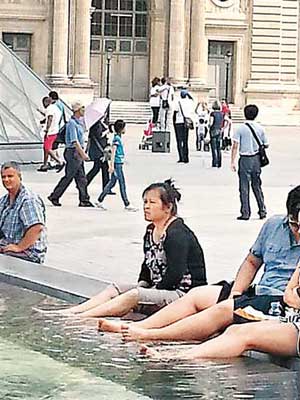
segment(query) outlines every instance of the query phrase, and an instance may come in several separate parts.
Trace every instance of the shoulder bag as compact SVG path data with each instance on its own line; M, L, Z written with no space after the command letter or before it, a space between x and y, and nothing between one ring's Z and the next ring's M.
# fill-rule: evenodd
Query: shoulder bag
M169 88L167 92L167 97L166 99L162 99L162 108L164 109L168 109L169 107L169 103L168 99L170 90Z
M101 157L101 161L104 162L109 161L111 160L112 152L112 146L109 144L108 144L104 147L102 147L98 140L94 137L93 137L89 139L92 140L93 140L96 145L101 152L102 152L103 156Z
M245 124L251 131L258 145L259 149L259 155L261 167L263 167L269 164L270 163L266 153L265 147L263 143L259 140L257 135L255 131L252 126L248 123L245 123Z
M193 118L187 117L185 117L180 101L179 100L179 105L184 121L184 125L186 129L190 129L193 130L194 128L194 123L192 119Z

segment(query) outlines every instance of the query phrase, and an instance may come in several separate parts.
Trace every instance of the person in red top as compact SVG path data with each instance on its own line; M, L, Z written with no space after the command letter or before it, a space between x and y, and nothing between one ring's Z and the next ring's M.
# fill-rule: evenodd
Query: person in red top
M229 118L231 118L231 111L228 104L226 99L223 98L221 101L221 110L223 114L224 117L226 113L227 115L228 113Z

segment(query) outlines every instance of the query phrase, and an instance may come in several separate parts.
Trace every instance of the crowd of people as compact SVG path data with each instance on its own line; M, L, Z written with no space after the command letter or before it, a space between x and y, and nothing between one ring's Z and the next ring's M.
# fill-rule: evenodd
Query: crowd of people
M98 330L120 333L125 341L153 341L157 340L196 341L202 343L188 350L174 348L163 351L144 345L140 350L151 357L196 359L240 356L245 350L252 349L288 356L299 356L300 306L300 185L290 191L286 202L287 214L269 218L264 224L256 240L239 269L234 281L223 281L207 284L204 252L196 236L177 214L177 208L182 196L171 179L151 184L142 193L144 217L148 223L143 242L144 257L137 283L114 282L102 292L83 303L62 311L69 315L77 315L83 318L98 318ZM67 122L64 108L55 91L43 99L45 109L43 125L44 137L44 161L40 171L47 172L49 155L57 162L57 171L65 169L65 173L47 199L55 206L61 206L60 199L72 181L76 182L80 207L93 207L86 189L93 178L102 170L102 190L95 205L104 210L104 200L118 182L125 211L136 211L128 199L123 168L125 154L122 138L127 123L120 119L109 125L106 112L89 127L88 149L84 141L85 106L79 101L72 103L73 116ZM200 102L195 109L193 100L187 89L182 89L178 100L174 107L174 123L180 162L189 162L187 139L194 122L191 113L197 115L197 146L201 149L211 145L213 167L221 167L221 150L224 132L228 132L226 146L231 147L231 169L235 171L237 154L239 153L239 181L241 208L240 220L250 219L249 189L250 183L257 201L259 218L264 219L267 215L260 179L261 169L257 136L262 145L268 146L264 130L255 120L259 111L256 105L247 105L244 110L246 122L230 135L230 111L227 103L215 101L210 113L206 103ZM36 263L43 263L47 249L45 205L42 199L24 186L19 164L8 161L1 166L2 183L7 192L0 200L0 252ZM168 79L153 80L151 94L154 124L160 122L162 129L168 129L168 115L175 92ZM104 319L107 317L123 317L132 311L145 314L146 318L136 323ZM63 128L65 132L64 163L56 153L54 145ZM85 175L84 162L90 158L94 163L89 173ZM109 148L106 134L110 129L113 133L112 146ZM259 283L253 284L256 274L263 267L263 273Z
M189 163L189 150L188 143L190 130L195 130L196 140L196 149L199 151L209 151L211 147L212 159L212 167L221 167L221 150L230 150L232 142L232 129L231 111L225 98L220 101L214 101L209 111L208 105L205 101L201 101L196 104L193 98L187 89L182 89L179 94L179 98L175 97L175 92L170 79L165 77L161 78L155 77L150 84L152 84L149 96L152 113L152 120L153 128L164 132L170 130L171 119L173 119L178 155L178 163Z

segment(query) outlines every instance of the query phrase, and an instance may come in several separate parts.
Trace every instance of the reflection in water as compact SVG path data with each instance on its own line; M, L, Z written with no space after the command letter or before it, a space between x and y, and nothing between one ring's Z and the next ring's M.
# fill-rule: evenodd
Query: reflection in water
M21 289L0 284L1 302L6 305L0 317L0 341L4 338L14 345L33 350L48 356L53 360L60 361L90 373L91 379L119 384L138 395L130 398L144 398L143 396L161 400L192 399L292 399L298 398L297 374L270 364L247 358L230 361L226 360L193 362L155 362L144 358L138 354L138 345L134 343L124 344L118 335L97 333L94 320L86 325L78 317L67 317L61 314L38 313L34 308L51 309L60 306L63 302ZM1 365L6 362L3 358L3 346L0 345ZM40 357L36 357L38 371L44 371L44 367L38 367ZM43 386L47 392L47 381L43 373ZM11 384L6 380L2 388L6 389ZM18 367L15 367L15 383L17 383ZM60 377L60 384L65 381ZM74 396L73 399L85 397ZM111 396L110 400L118 397Z

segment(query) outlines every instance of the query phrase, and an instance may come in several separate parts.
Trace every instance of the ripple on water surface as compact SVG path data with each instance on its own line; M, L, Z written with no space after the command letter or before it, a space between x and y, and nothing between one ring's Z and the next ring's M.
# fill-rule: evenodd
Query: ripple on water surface
M22 289L0 283L0 380L0 399L65 399L82 400L107 399L140 399L149 398L166 400L187 399L283 399L288 400L298 398L297 375L279 367L245 357L234 361L227 360L199 362L159 362L146 359L138 354L139 347L136 343L124 344L118 335L97 333L95 322L86 321L56 313L40 313L35 309L54 310L66 304L61 301Z

